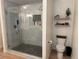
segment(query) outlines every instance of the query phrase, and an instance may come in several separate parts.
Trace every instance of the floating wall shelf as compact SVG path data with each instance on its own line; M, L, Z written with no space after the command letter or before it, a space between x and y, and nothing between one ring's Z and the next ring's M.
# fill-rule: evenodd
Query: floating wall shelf
M59 26L63 26L64 27L69 26L69 23L57 23L54 25Z
M69 25L54 25L57 27L69 27Z
M64 17L62 18L58 18L54 20L69 20L71 18L69 17Z
M70 17L68 16L60 18L59 16L55 16L55 18L54 18L56 21L55 26L60 27L60 26L63 27L68 27L69 25L69 21L66 20L70 20ZM65 21L62 21L63 20Z

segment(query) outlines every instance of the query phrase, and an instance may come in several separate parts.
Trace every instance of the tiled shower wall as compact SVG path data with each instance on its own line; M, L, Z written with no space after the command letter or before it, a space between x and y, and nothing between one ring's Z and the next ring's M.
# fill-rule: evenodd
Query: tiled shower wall
M6 29L7 33L6 31L7 37L7 39L8 47L11 48L18 46L20 43L21 45L21 40L19 38L18 32L17 34L16 31L14 27L15 23L16 25L16 21L18 18L18 8L16 7L17 5L13 3L5 1L5 15L6 25Z
M41 15L42 11L41 10L42 6L39 2L39 4L33 4L21 6L19 10L19 14L20 20L19 18L21 31L22 38L23 39L21 39L23 43L28 44L37 45L38 46L42 46L42 30L41 26L38 26L34 25L33 19L33 15Z
M9 13L5 16L9 17L5 19L8 21L6 21L7 27L6 25L7 31L7 38L8 42L7 40L9 48L12 48L18 46L20 44L21 44L19 33L17 33L15 28L14 27L15 24L17 19L18 19L18 14L17 13L7 12Z

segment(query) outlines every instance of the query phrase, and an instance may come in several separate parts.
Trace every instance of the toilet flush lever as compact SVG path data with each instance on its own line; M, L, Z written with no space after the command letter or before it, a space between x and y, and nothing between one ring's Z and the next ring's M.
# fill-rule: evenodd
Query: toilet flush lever
M50 44L52 44L52 40L51 40L47 42Z

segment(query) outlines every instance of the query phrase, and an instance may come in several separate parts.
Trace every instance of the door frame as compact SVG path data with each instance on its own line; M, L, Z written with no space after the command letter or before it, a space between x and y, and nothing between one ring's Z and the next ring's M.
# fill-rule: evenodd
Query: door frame
M4 7L4 0L0 0L0 16L1 22L0 20L1 24L2 36L3 48L3 52L6 52L7 50L7 42L6 44L7 40L6 31L6 25L5 27L6 23L5 20Z
M47 11L46 13L47 9L46 6L47 8L47 3L46 5L47 1L48 0L43 0L43 4L41 5L43 5L43 9L42 14L43 12L42 17L42 59L46 59L46 17Z

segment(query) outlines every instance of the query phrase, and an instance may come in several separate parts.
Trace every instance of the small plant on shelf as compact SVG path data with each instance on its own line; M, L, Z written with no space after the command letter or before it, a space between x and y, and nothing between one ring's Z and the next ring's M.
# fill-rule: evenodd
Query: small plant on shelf
M69 22L68 22L65 21L71 19L70 18L69 16L71 15L71 12L69 8L66 10L66 16L61 18L60 15L57 15L53 18L58 21L56 23L55 25L58 25L69 26ZM65 22L61 21L60 23L60 20L64 20Z

